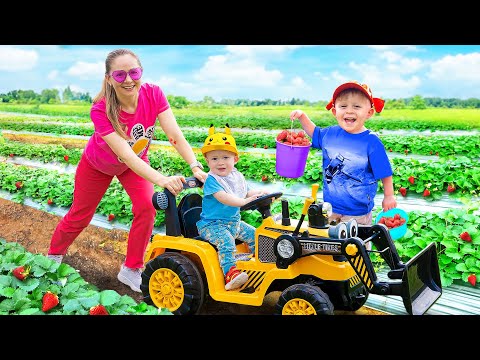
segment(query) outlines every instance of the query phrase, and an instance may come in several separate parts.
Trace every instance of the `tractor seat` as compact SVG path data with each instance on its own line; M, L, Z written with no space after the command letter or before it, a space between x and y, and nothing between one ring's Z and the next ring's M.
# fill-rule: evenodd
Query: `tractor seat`
M191 238L195 238L199 236L198 231L196 224L200 219L200 215L202 210L202 196L196 193L192 193L184 196L181 200L178 206L178 214L180 225L181 232L184 237Z

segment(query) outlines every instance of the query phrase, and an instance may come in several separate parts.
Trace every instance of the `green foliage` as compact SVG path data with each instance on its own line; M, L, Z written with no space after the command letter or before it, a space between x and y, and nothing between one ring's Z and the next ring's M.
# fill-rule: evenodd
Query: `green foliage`
M468 206L464 209L452 209L439 213L413 211L409 213L408 229L405 236L395 241L398 253L403 259L408 260L425 247L431 242L436 242L442 286L446 287L450 285L456 280L467 281L469 274L480 274L480 228L479 203ZM469 232L473 242L466 242L460 238L460 234L465 231Z
M42 255L29 253L18 243L10 242L0 239L0 315L88 315L89 309L93 306L100 304L104 305L110 315L173 315L165 309L160 310L155 307L142 302L138 304L129 296L123 296L112 290L99 291L97 287L85 281L74 268L64 263L60 264ZM42 312L42 297L48 290L58 295L59 304L47 312ZM12 270L19 266L30 266L30 275L23 281L19 280L12 274Z

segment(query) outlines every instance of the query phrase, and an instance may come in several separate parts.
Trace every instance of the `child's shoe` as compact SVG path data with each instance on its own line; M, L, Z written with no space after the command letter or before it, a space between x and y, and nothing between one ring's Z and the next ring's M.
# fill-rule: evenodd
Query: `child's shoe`
M225 290L231 290L236 289L240 287L248 281L248 274L237 269L236 266L232 266L225 276Z

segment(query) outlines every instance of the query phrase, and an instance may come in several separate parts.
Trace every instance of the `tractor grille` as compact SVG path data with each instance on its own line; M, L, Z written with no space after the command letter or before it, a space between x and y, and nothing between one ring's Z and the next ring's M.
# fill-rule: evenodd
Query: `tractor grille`
M264 263L275 263L276 261L276 257L273 250L274 248L274 243L276 239L262 235L259 235L258 240L258 260Z

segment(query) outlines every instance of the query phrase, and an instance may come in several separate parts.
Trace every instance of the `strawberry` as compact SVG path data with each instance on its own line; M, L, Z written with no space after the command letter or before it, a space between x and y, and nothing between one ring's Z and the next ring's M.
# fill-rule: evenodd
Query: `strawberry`
M280 142L282 142L285 138L286 140L287 134L288 136L288 132L287 130L283 130L277 135L276 140Z
M22 266L19 266L12 270L13 275L18 279L22 281L30 274L30 266L26 265Z
M264 145L264 149L268 149L268 145Z
M449 184L447 188L447 192L451 193L455 191L455 189L456 189L454 184Z
M393 151L390 147L389 152L393 152Z
M47 201L48 205L52 205L53 203L53 201L50 197Z
M470 242L472 241L472 239L469 233L465 231L460 234L460 238L465 241Z
M431 192L427 189L425 189L423 193L424 198L425 197L430 196Z
M10 157L14 157L14 154L12 153L9 154Z
M64 155L64 157L63 157L66 162L70 161L69 160L69 156L68 155Z
M262 176L262 181L264 182L268 180L268 177L265 175Z
M107 310L103 305L99 304L95 306L94 306L89 309L89 315L109 315L108 311Z
M408 149L405 149L404 151L407 156L408 153Z
M54 293L48 291L43 295L42 302L42 312L46 312L53 308L59 304L59 300L58 296Z
M476 275L474 274L472 274L468 276L468 281L471 285L475 287L476 285Z
M115 216L114 214L109 214L108 217L108 221L110 221L114 220Z
M399 191L401 194L401 195L405 197L407 192L407 189L403 187L402 186L399 190Z
M254 142L253 147L256 148L257 146L256 142L255 144Z
M17 189L21 189L23 186L23 182L21 181L17 181L15 184L15 185Z
M415 181L415 180L414 176L410 176L408 179L409 182L413 185Z

